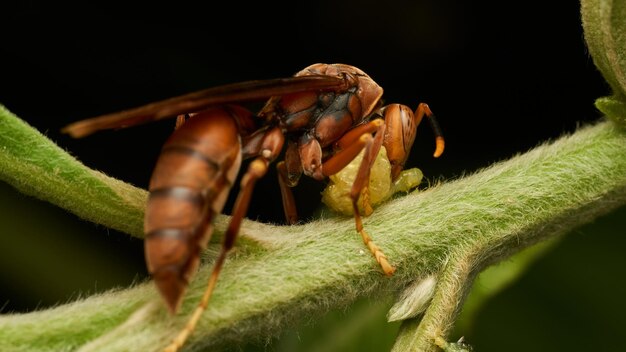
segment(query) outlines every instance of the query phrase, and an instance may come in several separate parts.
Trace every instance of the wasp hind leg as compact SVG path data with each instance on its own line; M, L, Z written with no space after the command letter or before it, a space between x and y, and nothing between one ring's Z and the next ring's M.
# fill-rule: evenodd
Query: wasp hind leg
M260 155L250 163L246 172L241 179L241 187L233 209L231 220L225 234L220 252L214 264L206 289L200 302L196 308L185 326L173 340L164 350L166 352L173 352L177 351L182 347L189 336L194 330L200 318L207 307L217 282L220 273L226 259L227 255L234 245L238 235L241 223L247 212L250 202L256 181L265 175L268 169L269 163L276 158L282 147L284 140L282 135L278 130L274 130L267 133Z
M229 226L224 235L223 243L219 254L214 264L208 283L207 287L199 304L192 314L186 325L173 340L164 350L166 352L173 352L177 351L182 347L189 336L194 330L200 318L207 307L215 287L218 278L228 253L233 247L237 237L242 220L247 212L255 182L266 173L268 162L258 158L250 164L248 169L241 182L241 190L237 198Z

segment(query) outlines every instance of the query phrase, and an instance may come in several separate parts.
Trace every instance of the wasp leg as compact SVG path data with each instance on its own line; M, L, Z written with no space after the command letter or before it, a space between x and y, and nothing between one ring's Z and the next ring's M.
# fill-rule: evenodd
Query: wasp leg
M201 300L184 328L164 350L167 352L174 352L183 346L188 337L194 330L201 316L206 309L220 273L228 253L232 248L236 240L239 230L241 222L247 212L255 182L266 173L268 166L268 162L261 156L250 163L249 167L241 182L241 190L236 201L229 226L225 233L221 250L214 264L213 269L207 287Z
M358 126L352 129L343 135L335 144L336 148L341 149L345 149L349 146L358 141L361 136L366 133L374 133L379 129L381 125L385 123L383 119L378 118Z
M358 207L358 201L361 195L365 195L365 208L372 208L369 204L368 187L369 182L370 170L373 164L383 142L385 127L384 123L376 122L377 127L374 139L368 131L363 134L345 149L341 150L330 159L323 164L322 170L326 176L331 175L343 169L361 150L365 149L364 155L350 192L350 196L352 201L354 218L357 232L361 235L364 243L375 257L385 274L389 276L393 274L395 270L389 263L385 255L380 248L374 243L369 235L365 230L363 226L361 216ZM347 137L354 140L354 136Z
M303 171L297 142L289 141L287 144L284 160L277 164L278 178L285 217L288 224L295 224L298 220L297 209L293 193L291 189L297 185Z
M214 264L213 269L207 287L199 304L194 311L184 328L164 350L166 352L176 352L182 347L189 336L194 330L201 316L206 309L220 273L228 253L234 246L240 227L241 223L247 212L248 208L256 181L265 175L267 171L269 163L276 158L281 149L284 138L278 129L267 133L264 143L264 147L261 150L261 155L251 162L241 181L241 188L235 203L230 223L224 235L224 238L220 252Z
M339 151L323 164L322 171L325 176L332 175L340 171L347 165L371 142L372 138L371 133L377 132L374 144L375 150L372 150L373 155L377 155L383 142L385 127L385 123L383 119L377 118L365 124L360 125L349 131L338 141L334 145ZM375 157L367 161L369 167L366 175L363 175L364 185L361 189L361 194L363 197L361 200L366 215L370 215L373 211L370 201L369 192L369 170L374 165Z
M352 200L353 210L357 232L361 234L363 241L370 251L374 256L384 272L387 276L391 276L395 272L395 268L389 263L385 255L380 248L373 242L371 238L365 230L363 226L358 206L359 197L364 193L368 194L368 188L370 176L370 171L383 142L385 130L385 124L382 124L376 133L376 137L369 143L365 147L364 155L350 192L350 196ZM366 202L369 203L369 196ZM368 204L365 205L366 210Z
M322 172L325 177L336 174L346 166L369 144L370 144L373 138L370 133L366 133L359 136L359 138L346 148L336 153L322 164Z
M295 224L298 220L297 208L295 202L294 196L288 183L287 169L283 160L277 164L278 178L281 194L285 218L288 224Z

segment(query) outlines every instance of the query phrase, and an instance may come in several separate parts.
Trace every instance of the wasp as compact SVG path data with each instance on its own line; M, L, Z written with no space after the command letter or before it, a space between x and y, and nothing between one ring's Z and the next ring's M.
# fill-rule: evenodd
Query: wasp
M234 246L241 223L246 214L256 181L265 175L271 163L284 153L284 159L276 164L284 211L288 223L293 224L298 218L292 188L297 185L302 174L320 181L340 171L363 151L363 157L349 193L357 231L385 274L392 275L395 269L364 229L357 201L363 196L368 204L368 185L370 170L381 147L385 147L390 164L392 181L400 175L408 156L420 121L426 116L435 135L436 146L434 156L439 157L444 149L444 139L436 119L428 105L420 102L415 112L405 105L393 104L382 106L383 89L362 70L350 65L317 63L305 68L289 78L251 81L215 87L127 110L76 122L62 130L77 139L101 130L124 128L176 116L176 128L162 148L149 184L149 195L144 222L145 240L145 255L148 269L170 312L174 315L180 307L183 295L199 263L200 253L207 245L213 231L213 220L222 210L232 187L237 178L243 160L252 159L240 181L240 188L219 254L215 261L205 294L186 325L167 347L166 351L176 351L185 343L207 306L228 253ZM242 102L269 99L257 114L251 113Z

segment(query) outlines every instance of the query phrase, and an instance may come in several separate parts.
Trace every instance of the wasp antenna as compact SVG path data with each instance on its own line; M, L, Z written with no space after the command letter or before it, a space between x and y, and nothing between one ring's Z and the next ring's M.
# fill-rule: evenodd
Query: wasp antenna
M442 154L445 148L445 142L442 131L439 125L436 117L429 107L427 103L420 103L416 111L416 116L420 116L422 113L428 117L428 120L432 130L435 137L435 141L436 145L435 151L433 157L437 158Z
M445 148L445 142L442 131L434 114L430 113L431 114L427 114L428 120L432 130L435 136L436 147L435 151L433 155L436 158L440 156L443 152Z

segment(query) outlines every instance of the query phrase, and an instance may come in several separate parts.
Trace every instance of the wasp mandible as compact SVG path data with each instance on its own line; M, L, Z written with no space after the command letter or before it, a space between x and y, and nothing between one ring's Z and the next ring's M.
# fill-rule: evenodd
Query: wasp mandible
M177 351L192 332L207 305L228 252L233 246L250 201L255 182L266 174L269 166L285 149L284 160L277 163L278 176L285 216L290 224L297 222L297 212L291 188L297 185L302 173L319 181L340 171L364 149L364 155L350 192L356 229L386 275L392 275L395 269L364 229L357 203L361 196L366 196L370 170L381 146L385 146L391 166L392 179L397 178L404 166L415 138L416 129L425 115L434 133L436 144L434 157L440 156L444 149L444 140L434 115L426 104L420 103L414 112L405 105L393 104L382 106L381 99L384 90L361 70L347 64L312 64L289 78L245 82L211 88L120 112L81 121L69 125L62 130L78 139L100 130L128 127L169 117L177 117L176 129L164 145L149 184L149 195L144 225L146 263L157 287L171 313L175 314L179 308L185 290L199 263L199 252L206 247L212 233L215 216L221 212L244 159L253 158L241 180L241 186L219 254L215 262L204 296L185 327L165 350ZM268 98L267 103L256 115L236 103Z

